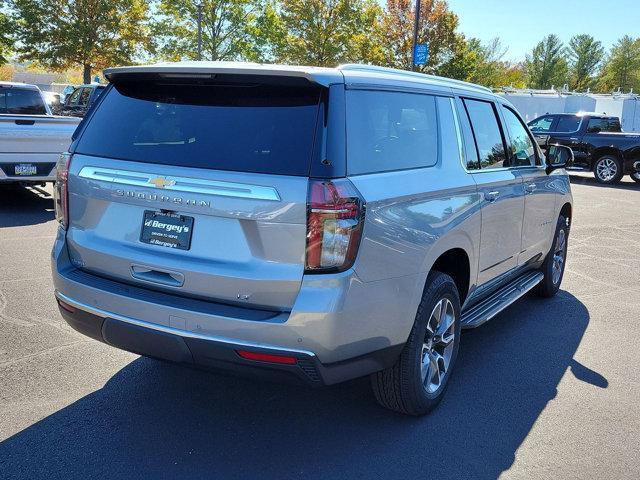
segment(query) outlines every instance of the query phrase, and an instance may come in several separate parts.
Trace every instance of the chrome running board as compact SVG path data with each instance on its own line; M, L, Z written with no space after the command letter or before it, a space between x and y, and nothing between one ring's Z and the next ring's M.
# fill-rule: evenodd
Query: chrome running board
M542 281L544 275L538 271L530 271L518 277L485 299L462 313L461 326L466 329L478 327L492 318L524 295Z

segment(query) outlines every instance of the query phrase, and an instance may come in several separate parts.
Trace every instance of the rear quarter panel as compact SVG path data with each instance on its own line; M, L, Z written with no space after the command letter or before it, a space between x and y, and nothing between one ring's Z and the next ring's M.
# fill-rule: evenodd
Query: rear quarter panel
M439 256L450 249L459 248L466 252L470 262L470 291L474 290L477 276L478 256L481 222L481 197L471 176L462 168L458 151L445 148L442 157L435 166L429 168L355 176L350 178L366 200L366 212L363 236L355 269L358 276L365 284L395 278L400 288L410 288L410 305L402 318L379 319L382 323L395 320L396 326L408 336L422 295L428 273ZM409 276L414 279L409 286L401 281Z

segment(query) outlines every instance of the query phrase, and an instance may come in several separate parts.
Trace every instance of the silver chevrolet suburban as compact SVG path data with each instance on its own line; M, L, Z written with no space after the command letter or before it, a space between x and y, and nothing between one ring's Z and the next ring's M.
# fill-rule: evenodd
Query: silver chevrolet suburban
M569 147L551 146L545 158L521 117L508 102L480 86L432 76L363 65L322 68L210 62L184 62L108 69L105 74L111 83L76 132L68 152L59 159L55 206L60 225L51 258L56 295L62 317L78 332L121 349L184 364L301 380L312 385L327 385L370 374L375 397L385 407L414 416L429 412L443 398L456 358L462 329L480 326L532 289L544 297L556 294L562 280L573 204L565 167L573 158Z

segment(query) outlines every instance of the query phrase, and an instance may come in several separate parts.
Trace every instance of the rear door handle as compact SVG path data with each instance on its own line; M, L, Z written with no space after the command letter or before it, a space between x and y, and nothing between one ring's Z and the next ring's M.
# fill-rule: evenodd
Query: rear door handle
M17 125L26 125L30 126L35 125L35 120L21 120L17 119L13 122Z
M492 203L496 201L500 195L500 192L498 191L490 191L492 192L488 192L485 194L485 198L488 202Z
M534 193L537 188L536 184L529 184L525 186L525 189L526 193L530 194Z
M131 277L147 282L176 287L181 287L184 283L184 275L178 272L167 271L154 269L155 268L143 265L131 265Z

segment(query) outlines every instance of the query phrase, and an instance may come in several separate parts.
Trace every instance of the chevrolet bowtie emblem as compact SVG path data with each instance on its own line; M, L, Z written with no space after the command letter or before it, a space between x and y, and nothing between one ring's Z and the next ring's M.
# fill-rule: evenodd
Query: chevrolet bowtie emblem
M174 180L169 180L165 178L160 177L156 177L149 180L148 179L148 183L153 185L158 188L164 188L166 187L175 185L176 181Z

